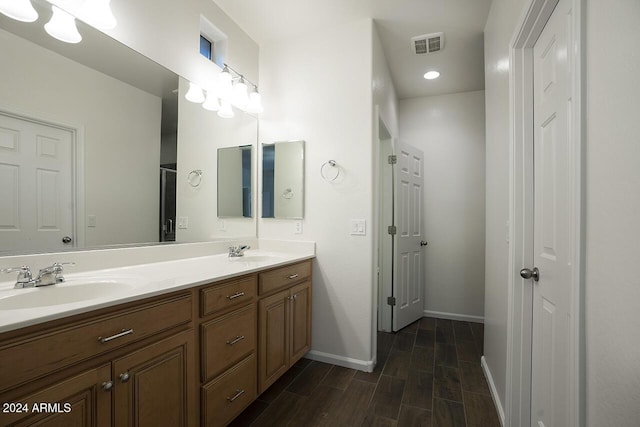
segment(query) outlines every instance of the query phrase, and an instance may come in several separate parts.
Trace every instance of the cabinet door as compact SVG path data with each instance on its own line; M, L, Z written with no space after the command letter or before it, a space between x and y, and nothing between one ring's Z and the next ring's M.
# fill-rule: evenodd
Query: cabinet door
M265 390L274 382L288 369L289 339L289 291L287 290L263 299L259 303L259 323L260 327L259 340L259 394Z
M194 425L197 419L193 404L194 379L194 331L189 330L145 347L113 362L115 419L115 426L160 427L158 426L177 427Z
M3 406L0 410L0 426L35 426L58 427L106 427L111 425L111 373L110 364L70 377L52 386L15 400L11 403L2 401Z
M290 305L291 309L290 320L290 332L291 336L289 365L293 365L296 362L310 350L311 344L311 282L305 282L301 284L293 287L290 291Z

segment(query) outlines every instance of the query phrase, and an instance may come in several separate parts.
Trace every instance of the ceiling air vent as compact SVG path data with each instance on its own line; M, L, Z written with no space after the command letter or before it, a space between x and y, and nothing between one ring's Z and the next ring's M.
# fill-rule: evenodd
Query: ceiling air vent
M411 46L413 53L417 55L430 53L437 52L443 49L444 45L444 33L440 32L413 37L411 40Z

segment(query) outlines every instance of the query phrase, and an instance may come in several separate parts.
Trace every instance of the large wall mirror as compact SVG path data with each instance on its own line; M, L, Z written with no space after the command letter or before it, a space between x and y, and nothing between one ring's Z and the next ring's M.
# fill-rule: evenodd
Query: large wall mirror
M255 218L228 219L223 227L216 220L216 168L218 147L257 145L257 119L239 112L234 119L225 119L183 99L188 83L177 75L108 36L82 23L76 22L84 40L73 45L60 42L48 36L41 25L51 17L51 5L43 0L32 0L41 17L37 23L27 24L12 20L0 14L0 51L3 55L0 76L0 255L171 242L196 242L236 236L256 236ZM199 171L199 186L191 186L190 171Z
M302 219L304 215L304 141L289 141L285 142L277 142L273 144L262 144L262 218L295 219Z

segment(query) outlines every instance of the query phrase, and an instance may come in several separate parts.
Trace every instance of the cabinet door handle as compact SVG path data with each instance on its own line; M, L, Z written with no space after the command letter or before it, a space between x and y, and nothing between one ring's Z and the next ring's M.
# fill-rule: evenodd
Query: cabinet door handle
M98 341L102 343L105 343L121 337L123 337L127 335L133 334L133 329L122 329L122 332L119 333L106 338L100 337L98 337Z
M107 382L103 382L101 386L104 391L109 391L111 390L113 386L113 382L111 381L105 381Z
M120 373L119 377L122 383L126 383L130 378L130 374L127 372L125 372L121 374Z
M246 294L243 292L238 292L232 295L228 296L227 295L227 299L232 300L243 296Z
M236 390L236 394L234 396L226 398L229 403L232 403L242 395L246 392L245 391L244 389L242 390Z
M287 277L290 279L294 279L300 276L298 275L300 274L297 273L293 274Z
M245 336L237 336L232 340L230 340L225 343L231 346L245 339Z

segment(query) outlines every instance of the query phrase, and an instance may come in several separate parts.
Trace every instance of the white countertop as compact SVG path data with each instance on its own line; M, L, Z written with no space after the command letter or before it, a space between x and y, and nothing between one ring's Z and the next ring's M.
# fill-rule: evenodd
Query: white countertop
M115 305L181 290L295 262L313 258L314 254L307 251L294 253L258 250L247 250L244 257L230 258L225 254L206 256L76 273L70 268L66 269L64 275L66 283L36 288L14 289L14 281L0 282L0 333L73 315ZM69 295L87 283L91 283L91 296L84 300L61 303L55 303L56 295L62 295L61 290Z

